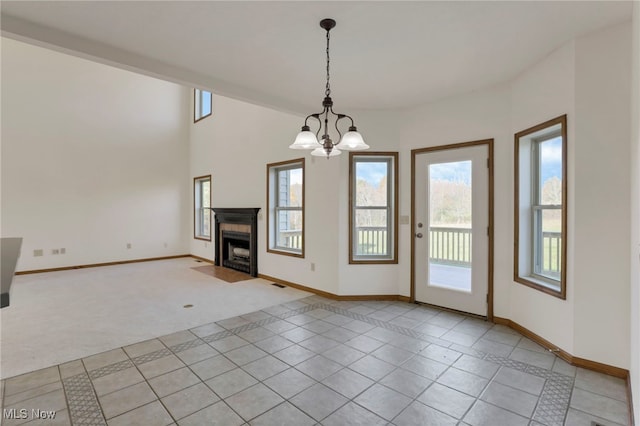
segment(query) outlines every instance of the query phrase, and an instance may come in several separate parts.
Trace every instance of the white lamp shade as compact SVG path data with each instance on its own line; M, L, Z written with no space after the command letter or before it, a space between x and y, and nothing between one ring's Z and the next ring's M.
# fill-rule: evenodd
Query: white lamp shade
M323 157L327 157L327 154L323 147L321 147L314 149L311 153L311 155L316 156ZM329 157L333 157L341 154L340 150L334 147L329 155Z
M288 147L294 149L313 149L318 147L318 141L314 133L310 131L301 131L297 136L293 144Z
M339 145L342 150L353 151L365 150L370 148L364 141L361 135L356 131L350 131L343 135Z

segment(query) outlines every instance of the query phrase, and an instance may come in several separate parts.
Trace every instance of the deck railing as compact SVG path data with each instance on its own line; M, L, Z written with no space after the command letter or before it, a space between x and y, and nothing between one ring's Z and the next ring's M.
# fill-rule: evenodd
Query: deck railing
M431 227L429 231L430 256L429 260L434 263L461 266L470 266L472 259L472 230L468 228L440 227ZM386 254L387 248L387 232L385 227L357 227L357 253L364 254ZM543 232L543 273L547 275L557 275L560 271L562 245L561 244L561 232ZM302 249L302 237L301 230L291 230L289 231L281 231L281 246L297 249Z
M429 246L430 244L429 257L430 261L434 263L462 266L470 266L472 259L472 252L471 248L472 236L472 228L440 227L429 227Z
M299 230L280 230L280 238L278 243L279 247L284 247L292 249L302 249L302 231L298 229Z
M542 275L559 276L560 272L562 243L562 234L559 232L543 232L543 242L542 265Z
M366 226L364 227L359 227L356 229L357 233L357 249L356 254L378 255L384 255L388 254L387 235L387 231L386 227Z

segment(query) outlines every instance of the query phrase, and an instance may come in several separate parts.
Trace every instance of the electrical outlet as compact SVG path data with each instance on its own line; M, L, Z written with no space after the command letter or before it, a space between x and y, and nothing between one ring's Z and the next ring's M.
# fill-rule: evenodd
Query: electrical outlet
M127 249L131 249L132 248L132 244L131 243L127 243L126 246Z
M60 252L60 250L58 249L52 249L51 252L52 255L58 255Z
M60 254L66 254L66 248L60 248Z
M43 249L36 249L33 251L33 255L34 257L43 256Z
M311 271L315 271L315 264L316 263L312 262L310 264L310 269Z
M207 248L208 248L208 242L204 242L204 247Z
M165 249L166 247L167 249L168 245L165 241L164 246Z

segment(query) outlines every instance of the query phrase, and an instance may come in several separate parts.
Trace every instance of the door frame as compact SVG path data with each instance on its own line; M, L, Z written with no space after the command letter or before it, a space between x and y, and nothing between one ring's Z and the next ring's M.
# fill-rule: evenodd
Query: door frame
M410 303L416 303L415 278L416 255L415 250L416 243L415 239L416 219L416 205L415 201L416 189L415 175L416 173L416 155L432 152L485 145L487 146L488 156L488 172L489 176L488 189L488 218L489 222L488 237L488 271L487 282L488 286L487 315L487 320L493 321L493 287L494 269L493 265L494 245L494 138L474 141L450 144L424 148L411 149L411 241L410 284L411 288Z

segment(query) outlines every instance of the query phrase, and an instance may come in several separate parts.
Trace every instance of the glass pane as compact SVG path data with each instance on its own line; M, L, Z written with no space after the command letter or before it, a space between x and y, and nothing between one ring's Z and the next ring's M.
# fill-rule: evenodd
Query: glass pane
M211 201L210 187L211 189L211 182L208 180L201 182L202 196L202 206L205 208L210 208L211 206L210 199Z
M355 168L356 190L356 206L387 206L387 186L388 162L361 162L355 161Z
M471 292L472 214L472 161L461 161L459 162L433 164L429 165L429 196L427 201L429 214L429 285L433 286Z
M208 237L211 235L210 226L210 210L206 209L208 210L202 210L202 227L201 232L203 237L204 236Z
M302 172L302 168L278 171L278 194L277 205L281 207L302 207L302 187L303 183Z
M387 209L356 209L354 244L356 255L388 255L387 232Z
M539 178L540 198L539 202L543 205L562 205L562 138L561 136L539 143L539 165L540 163Z
M201 115L204 116L211 114L212 97L211 92L206 91L202 91L201 94L201 100L202 104L201 111Z
M302 211L278 211L277 216L278 221L277 226L278 231L277 234L277 247L298 250L302 249Z
M558 209L545 209L540 212L541 222L541 228L542 250L539 251L541 258L537 262L539 271L537 271L539 274L555 280L559 280L561 271L562 233L561 235L562 223L562 210Z

